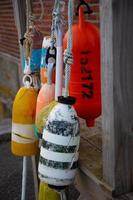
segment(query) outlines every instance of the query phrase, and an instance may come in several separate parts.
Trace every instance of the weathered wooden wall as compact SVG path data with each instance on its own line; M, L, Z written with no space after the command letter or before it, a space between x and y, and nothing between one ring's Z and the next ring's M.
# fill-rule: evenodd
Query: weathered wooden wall
M104 180L113 188L113 192L114 196L119 194L126 193L133 191L133 161L132 157L133 151L133 87L133 0L101 0L101 22L102 56L102 86L103 128L103 166Z

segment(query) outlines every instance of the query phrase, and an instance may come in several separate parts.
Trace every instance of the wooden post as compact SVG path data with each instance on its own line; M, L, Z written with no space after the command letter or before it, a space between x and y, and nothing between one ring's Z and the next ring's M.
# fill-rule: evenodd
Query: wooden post
M114 190L113 194L114 196L133 191L133 0L101 0L101 34L102 56L102 104L103 126L103 171L104 179Z

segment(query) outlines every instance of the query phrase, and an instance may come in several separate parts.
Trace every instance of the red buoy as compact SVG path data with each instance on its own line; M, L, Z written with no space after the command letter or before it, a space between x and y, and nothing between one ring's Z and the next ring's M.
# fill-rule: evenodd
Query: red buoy
M77 100L75 105L74 106L78 114L78 116L85 119L88 127L94 126L94 119L98 117L101 113L101 89L100 66L100 36L99 29L93 24L89 22L84 19L83 10L82 6L81 8L80 6L79 13L79 23L72 26L73 38L73 46L72 50L73 54L73 64L71 67L71 73L69 93L72 96L76 97ZM66 33L64 39L64 47L65 49L67 45L67 41L68 33Z

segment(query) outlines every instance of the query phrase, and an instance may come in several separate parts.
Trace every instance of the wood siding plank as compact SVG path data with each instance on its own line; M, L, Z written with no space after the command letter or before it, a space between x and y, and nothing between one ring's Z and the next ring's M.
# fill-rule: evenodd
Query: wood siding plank
M104 180L113 188L114 192L113 191L114 196L120 194L131 192L133 189L133 161L132 157L133 151L133 87L133 0L101 0L101 26L102 60L102 99L103 129L103 170Z

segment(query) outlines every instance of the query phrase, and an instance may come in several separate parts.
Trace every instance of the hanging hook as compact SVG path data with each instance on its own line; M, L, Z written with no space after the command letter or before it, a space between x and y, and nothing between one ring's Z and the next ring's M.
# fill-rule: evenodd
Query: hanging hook
M32 83L32 79L30 75L24 75L23 78L23 83L25 87L30 87Z
M91 14L93 12L90 8L90 7L84 0L80 0L80 2L77 8L76 16L78 16L79 13L78 13L80 6L86 6L87 10L83 12L86 14Z

